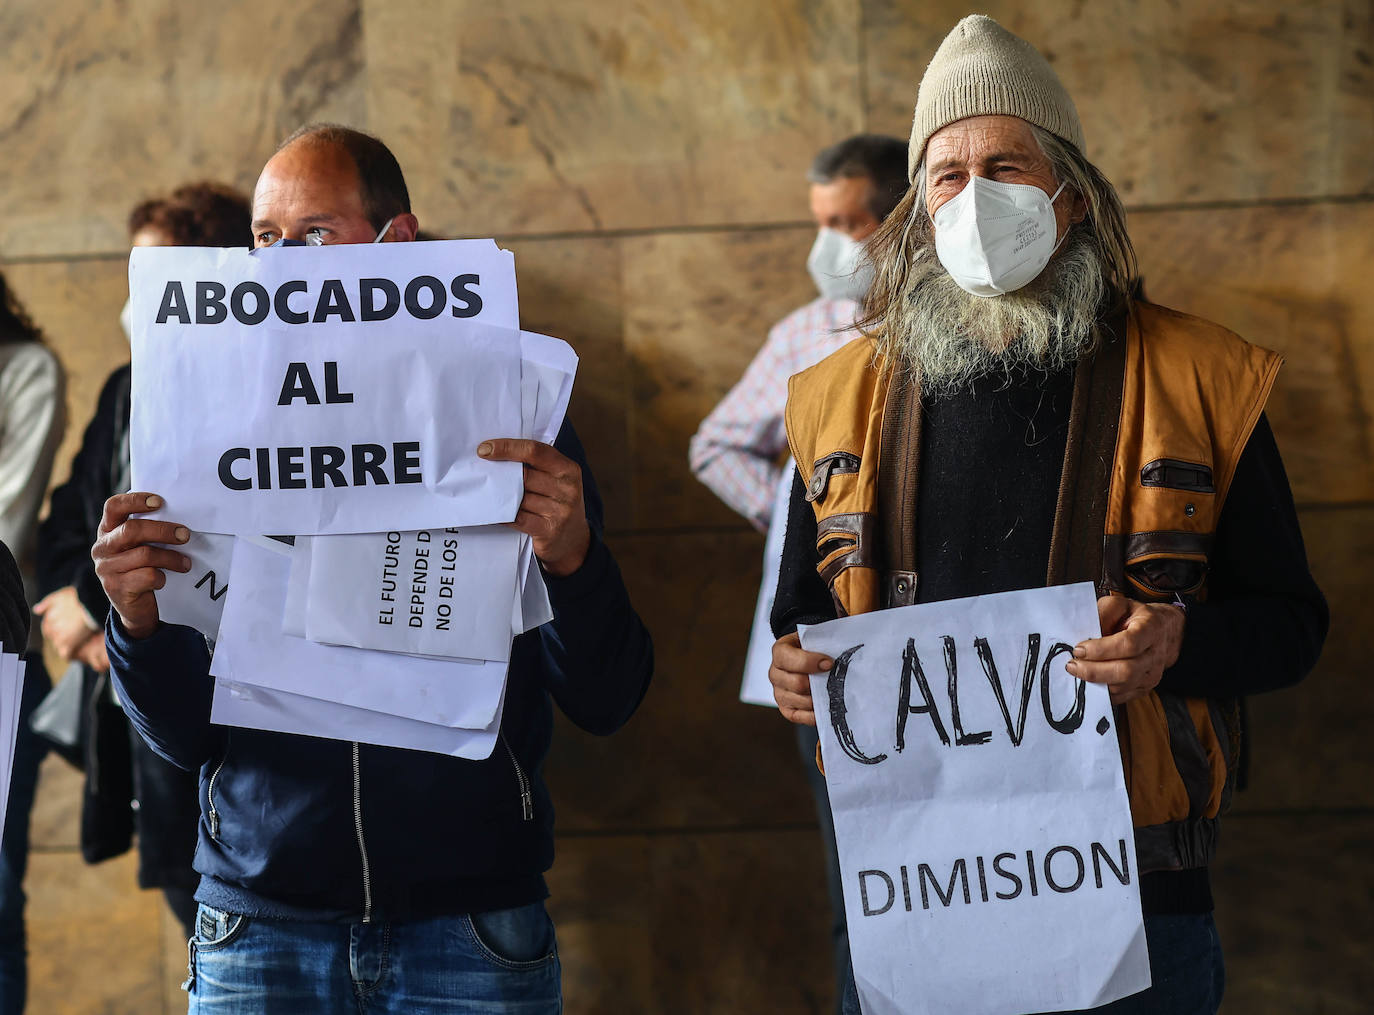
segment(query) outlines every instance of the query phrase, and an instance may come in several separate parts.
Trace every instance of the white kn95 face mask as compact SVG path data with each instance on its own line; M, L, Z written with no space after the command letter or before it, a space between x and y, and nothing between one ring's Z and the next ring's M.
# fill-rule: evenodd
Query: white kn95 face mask
M862 300L873 280L873 268L864 258L864 246L838 230L822 227L819 232L807 259L808 272L821 295L829 299Z
M1003 183L972 175L961 192L934 212L936 254L958 286L978 297L994 297L1023 288L1041 273L1059 245L1054 241L1057 227L1053 204L1066 185L1062 184L1052 197L1035 185Z

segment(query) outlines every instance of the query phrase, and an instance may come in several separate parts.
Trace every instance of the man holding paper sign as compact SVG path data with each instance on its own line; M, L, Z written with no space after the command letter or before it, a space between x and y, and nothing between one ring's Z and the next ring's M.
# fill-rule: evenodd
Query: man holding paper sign
M474 450L490 462L521 462L525 489L512 525L529 536L545 576L554 620L514 639L495 751L483 761L210 724L212 682L205 640L193 629L161 623L154 592L190 563L179 550L191 533L176 521L137 517L164 508L163 497L139 491L109 499L93 557L113 607L106 632L112 671L131 720L154 749L181 767L201 772L203 810L197 856L199 912L187 983L192 1013L323 1013L350 1010L365 996L371 1012L561 1011L559 967L542 874L553 862L552 806L539 770L552 734L552 698L580 728L608 735L627 720L643 697L652 671L652 647L601 535L601 502L577 438L565 423L554 445L493 435ZM286 142L263 170L253 199L257 246L413 240L417 226L398 164L380 141L344 127L305 127Z
M1230 798L1239 737L1236 698L1296 683L1316 661L1329 622L1325 602L1310 576L1285 471L1262 410L1281 361L1216 325L1149 304L1139 297L1135 260L1117 191L1087 159L1077 110L1051 66L1032 46L983 16L961 20L936 53L919 88L909 154L910 191L869 244L876 276L859 326L869 335L792 380L787 415L788 440L798 464L773 625L777 635L770 675L782 713L794 722L815 723L810 674L839 673L850 661L802 649L795 627L889 608L1083 581L1096 585L1101 634L1064 646L1069 674L1109 689L1129 796L1154 987L1109 1006L1112 1012L1215 1012L1224 976L1207 872L1216 847L1218 819ZM943 718L955 752L987 750L957 733L956 659L951 653L948 698L930 698L905 661L898 729ZM879 999L886 968L859 974L870 1007L919 1007L912 996ZM846 700L841 676L827 681L832 706ZM1004 688L1013 686L1005 651L996 654ZM942 662L924 649L928 676Z

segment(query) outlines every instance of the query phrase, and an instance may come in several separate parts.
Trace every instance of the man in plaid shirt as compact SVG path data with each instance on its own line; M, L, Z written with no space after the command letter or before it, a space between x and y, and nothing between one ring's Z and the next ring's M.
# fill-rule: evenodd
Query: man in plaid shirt
M762 531L768 527L780 474L779 457L786 448L783 419L788 377L822 360L856 336L851 328L870 277L861 246L906 192L905 143L882 135L857 135L826 148L817 155L809 171L811 212L820 230L806 264L820 295L778 322L740 380L703 421L688 447L691 466L697 477L731 507Z
M826 148L817 155L809 171L811 211L819 230L806 264L820 295L776 324L741 379L703 421L688 448L694 474L722 500L760 530L768 529L784 466L779 461L786 447L783 418L789 377L817 363L857 336L852 327L871 277L861 244L899 202L907 188L907 143L900 139L877 135L857 135ZM796 725L798 745L816 803L826 855L836 975L842 985L849 960L846 928L832 822L824 780L816 767L816 728ZM775 573L779 561L765 561ZM763 593L772 598L768 582Z

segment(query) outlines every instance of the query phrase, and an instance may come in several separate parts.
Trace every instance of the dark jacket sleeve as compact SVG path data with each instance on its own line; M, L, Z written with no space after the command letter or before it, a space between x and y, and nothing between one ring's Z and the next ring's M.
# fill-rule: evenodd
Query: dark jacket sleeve
M1329 607L1311 575L1289 483L1268 421L1262 416L1241 456L1218 525L1211 558L1207 600L1190 606L1179 660L1163 674L1159 688L1187 695L1229 698L1255 694L1297 684L1317 661L1329 626Z
M777 590L770 620L775 638L794 632L799 625L819 624L836 618L837 614L832 596L816 569L819 559L816 546L817 524L814 511L805 499L805 487L799 471L794 471L792 489L789 500L787 524Z
M564 713L579 727L601 736L614 732L630 718L645 694L653 672L653 651L650 636L631 603L618 566L602 538L604 525L601 499L581 445L571 425L565 421L554 447L582 467L584 501L592 539L586 559L577 571L565 577L545 576L555 619L539 629L548 689Z
M37 544L37 575L40 593L45 595L68 585L74 586L83 605L98 622L103 620L109 605L95 572L90 552L96 536L105 500L114 492L111 488L116 435L121 425L120 414L127 412L128 366L115 370L107 380L99 398L96 410L84 433L82 443L73 461L70 478L53 492L48 516L39 526Z
M28 645L31 618L29 606L26 601L21 573L9 548L0 541L0 642L5 652L22 654Z
M131 724L155 752L177 767L193 772L222 750L223 729L209 724L214 679L209 674L210 654L203 635L189 627L160 623L152 635L144 639L132 639L123 628L116 612L110 609L106 623L106 645L116 690Z

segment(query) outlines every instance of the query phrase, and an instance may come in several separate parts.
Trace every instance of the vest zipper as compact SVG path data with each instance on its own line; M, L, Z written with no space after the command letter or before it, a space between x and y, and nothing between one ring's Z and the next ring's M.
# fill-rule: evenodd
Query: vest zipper
M216 781L227 761L231 734L226 732L226 740L224 753L219 764L211 775L207 788L208 826L211 838L218 841L219 827L219 816L215 805L213 793Z
M512 749L502 733L500 739L512 763L517 778L520 794L523 820L528 821L533 820L534 814L530 784Z
M362 880L364 904L362 922L367 923L371 922L372 903L370 865L364 835L361 799L360 752L359 742L352 742L352 751L354 820L356 834L362 865Z

